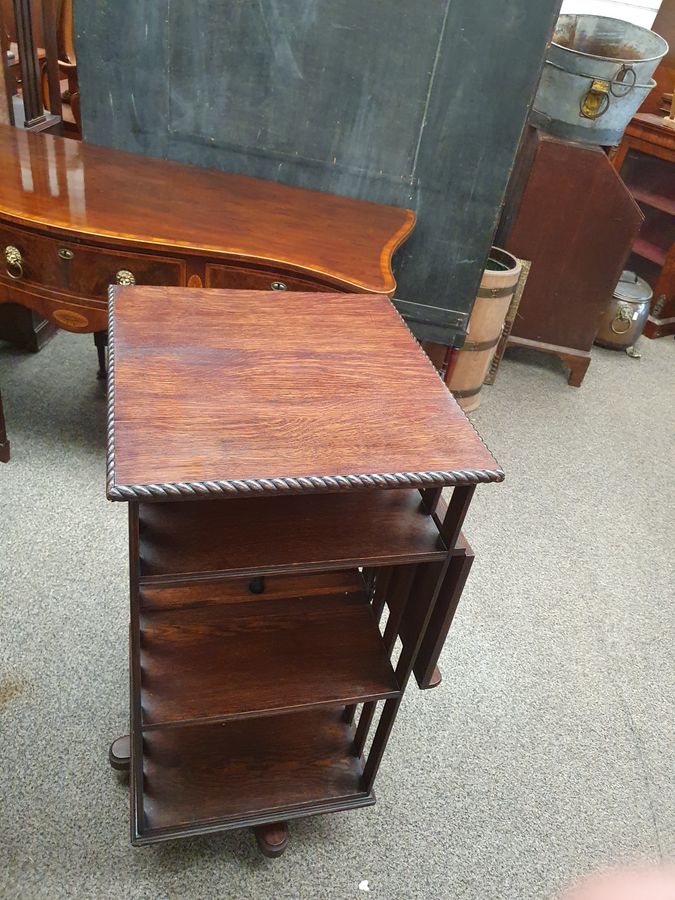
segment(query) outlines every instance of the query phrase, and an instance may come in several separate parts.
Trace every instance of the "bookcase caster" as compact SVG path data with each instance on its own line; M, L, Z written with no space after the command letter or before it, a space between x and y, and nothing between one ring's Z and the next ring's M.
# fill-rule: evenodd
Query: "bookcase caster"
M269 858L276 858L282 855L285 851L289 842L289 834L288 825L285 821L275 823L265 824L252 828L259 848L263 855Z
M110 746L108 757L110 766L117 771L124 771L128 772L130 767L130 755L131 751L130 742L130 735L124 735L114 740Z

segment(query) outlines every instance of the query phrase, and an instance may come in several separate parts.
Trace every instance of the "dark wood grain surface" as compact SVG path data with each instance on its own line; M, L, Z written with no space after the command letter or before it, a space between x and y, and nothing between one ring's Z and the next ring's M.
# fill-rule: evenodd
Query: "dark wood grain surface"
M251 591L251 577L220 580L194 580L170 586L163 584L144 584L140 591L140 608L143 613L152 610L174 610L235 603L259 602L261 596ZM358 569L354 569L307 575L276 575L263 577L263 592L265 600L285 599L296 597L316 597L337 594L350 594L364 590L365 582Z
M315 496L302 494L230 500L227 504L207 500L203 501L140 504L141 576L174 576L222 573L252 570L256 572L319 566L323 569L342 568L361 562L375 564L402 559L421 561L442 558L445 552L439 540L439 531L432 518L422 510L418 490L333 494Z
M55 236L94 240L140 249L173 250L180 253L285 265L311 276L317 273L336 284L389 293L396 287L391 270L391 255L414 227L415 216L410 210L360 201L242 176L206 170L42 134L33 134L0 124L0 169L2 176L0 219L7 223L47 228Z
M302 707L355 703L397 696L399 689L367 598L363 593L307 598L261 600L224 607L213 605L196 609L147 612L141 618L141 699L144 727L246 717L266 712L290 711Z
M320 807L340 808L372 802L359 784L362 770L359 760L352 755L353 729L344 722L343 710L330 710L292 714L292 728L286 715L213 725L159 730L147 733L144 739L144 784L133 786L142 793L144 819L138 840L162 837L156 831L178 829L182 833L221 830L230 821L237 826L243 819L274 820L275 811L282 810L281 817L291 817L294 808L303 814L322 811Z
M140 287L112 289L111 330L114 334L114 363L112 367L109 498L129 499L128 486L183 484L171 492L141 489L138 496L163 500L195 495L189 485L201 484L203 493L250 491L251 480L259 493L280 491L272 479L286 479L283 490L342 490L356 486L385 487L502 480L499 467L388 300L379 296L278 292L211 291ZM404 478L368 482L368 476L404 473ZM315 477L316 483L296 481Z
M517 257L533 261L509 339L510 343L531 347L560 356L572 369L571 384L580 385L590 358L589 354L603 314L610 300L643 217L638 207L601 148L566 142L528 129L523 141L523 160L525 169L514 182L514 191L507 201L507 218L512 225L504 246ZM524 183L522 198L516 196Z

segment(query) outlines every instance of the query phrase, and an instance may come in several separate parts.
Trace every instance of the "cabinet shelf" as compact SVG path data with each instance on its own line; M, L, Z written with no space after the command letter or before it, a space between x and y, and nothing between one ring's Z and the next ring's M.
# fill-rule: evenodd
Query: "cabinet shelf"
M643 258L648 260L660 266L664 265L667 254L667 251L646 239L642 237L638 237L633 244L632 248L632 252Z
M327 571L358 565L382 565L390 563L441 561L447 554L434 521L421 507L421 497L416 489L229 500L225 502L203 501L141 504L139 508L141 583L174 582L178 579L279 573L298 571Z
M258 719L250 719L222 724L152 731L143 736L143 766L133 767L132 790L137 813L131 829L134 844L141 844L295 817L374 804L374 796L362 789L362 762L353 753L353 728L344 721L344 709L331 709Z
M250 602L144 612L141 616L141 725L146 729L265 715L327 705L349 704L400 696L400 690L366 595L360 592L310 598L265 599Z
M675 198L670 197L652 190L648 187L628 182L627 186L634 199L638 202L671 215L675 215Z

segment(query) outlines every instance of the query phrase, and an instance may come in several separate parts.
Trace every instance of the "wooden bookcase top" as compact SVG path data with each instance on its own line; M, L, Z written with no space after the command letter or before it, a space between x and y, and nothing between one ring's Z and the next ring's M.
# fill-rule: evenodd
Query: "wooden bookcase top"
M111 288L108 468L108 497L113 500L159 501L378 488L409 488L501 481L504 475L388 299L381 296L283 292L231 291L152 287Z

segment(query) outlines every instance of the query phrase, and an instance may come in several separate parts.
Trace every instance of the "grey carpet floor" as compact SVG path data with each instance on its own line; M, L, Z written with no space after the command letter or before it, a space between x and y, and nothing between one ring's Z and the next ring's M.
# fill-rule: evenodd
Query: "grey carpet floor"
M90 339L61 333L36 357L0 346L0 376L14 459L0 470L1 657L0 662L0 897L35 898L356 898L368 896L358 885L367 880L372 898L455 898L459 900L548 900L579 875L618 861L675 858L673 537L675 533L675 341L642 342L642 361L598 349L582 389L568 388L557 362L522 352L509 355L474 420L508 475L504 485L479 487L466 528L478 556L442 660L444 682L435 692L408 691L377 786L378 805L365 810L304 820L292 826L292 846L277 862L263 859L246 831L134 850L128 843L128 792L124 780L106 765L108 743L127 728L127 589L125 508L104 497L104 402Z

